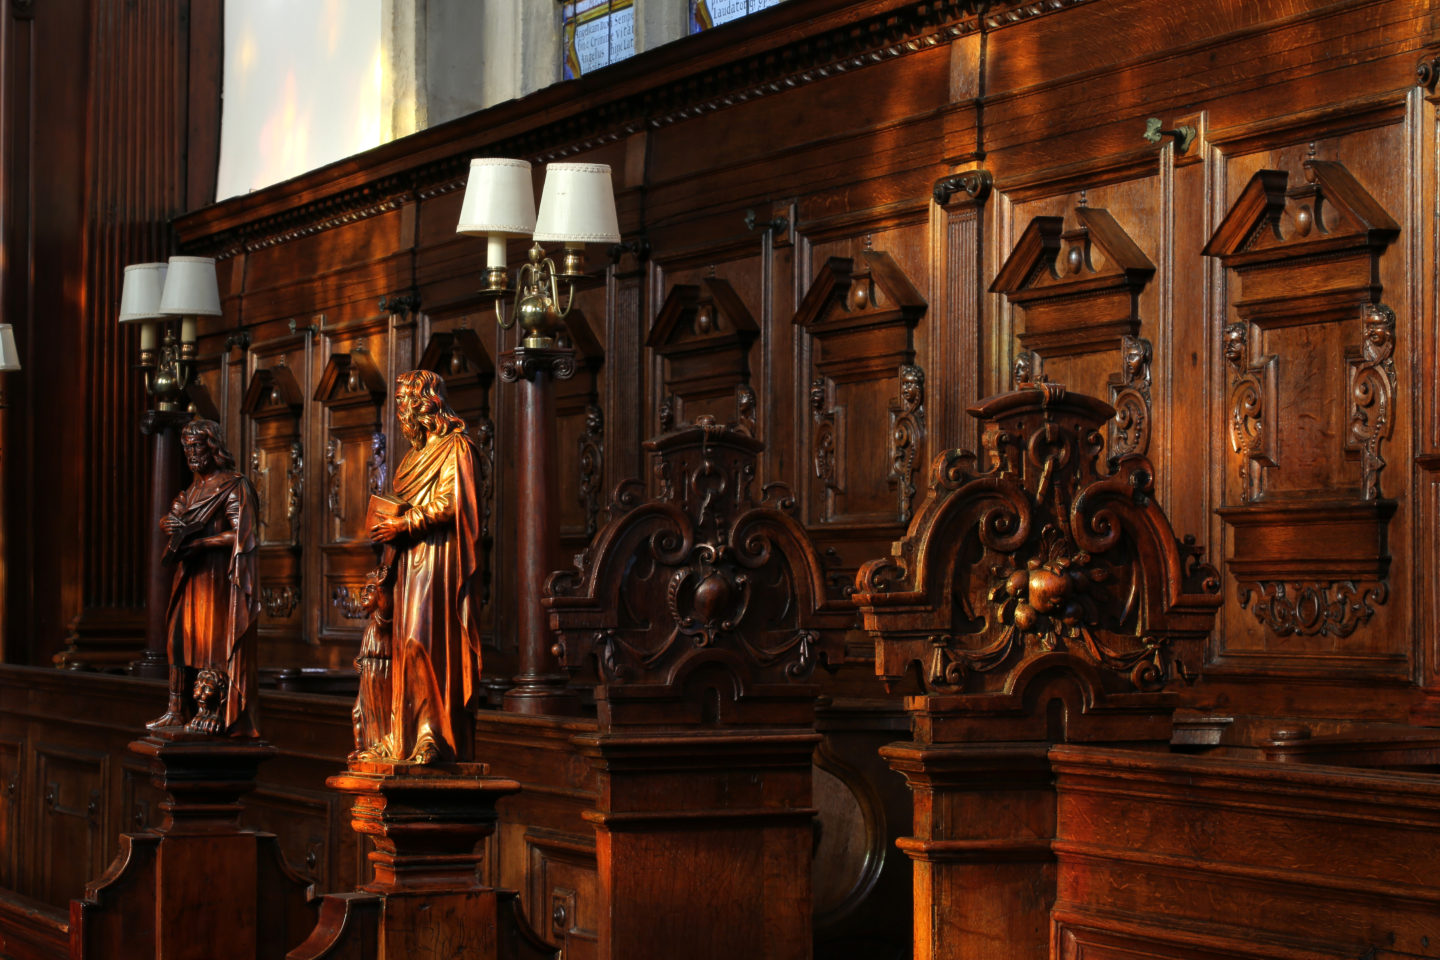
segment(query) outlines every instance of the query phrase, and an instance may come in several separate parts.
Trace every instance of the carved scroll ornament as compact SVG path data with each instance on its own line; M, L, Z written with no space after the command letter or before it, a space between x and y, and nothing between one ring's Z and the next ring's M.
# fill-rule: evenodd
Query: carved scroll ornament
M810 390L810 402L814 424L812 443L814 476L820 483L823 518L834 516L836 493L843 494L845 490L844 468L845 458L842 447L844 411L835 404L833 382L826 376L817 376L812 382Z
M1110 388L1110 402L1117 412L1109 425L1110 435L1107 454L1112 463L1129 454L1147 455L1150 441L1152 416L1151 389L1151 371L1152 347L1148 339L1127 335L1122 338L1122 366L1118 377L1112 376Z
M1269 355L1250 360L1250 327L1245 321L1227 324L1222 333L1223 355L1234 371L1228 395L1229 438L1232 451L1238 455L1237 473L1243 502L1258 499L1263 493L1263 470L1276 465L1270 447L1274 432L1275 357Z
M763 444L702 416L696 423L646 443L646 449L656 455L663 491L659 498L637 503L633 485L623 485L611 519L577 561L577 570L553 574L547 584L545 602L557 637L556 652L572 671L594 662L611 709L619 698L683 697L685 678L701 670L719 670L736 700L767 689L807 680L820 659L843 657L843 629L853 621L853 608L825 600L824 566L804 530L792 515L794 500L770 484L758 504L754 499L756 457Z
M591 403L586 406L584 431L578 439L578 464L579 480L577 496L586 516L585 537L593 537L598 527L598 520L601 508L604 461L603 412L598 404Z
M1058 665L1080 677L1097 694L1156 690L1198 662L1219 601L1219 576L1189 539L1178 540L1154 497L1154 470L1146 457L1132 454L1121 456L1110 473L1100 472L1103 431L1114 410L1102 401L1046 383L995 397L969 412L983 421L981 456L953 449L932 463L929 493L893 558L868 562L857 574L855 600L877 641L877 672L894 681L919 663L924 688L937 693L1015 693L1019 679Z
M898 398L891 403L889 456L890 460L890 482L897 488L898 502L897 519L902 523L910 520L915 489L913 478L916 459L925 437L924 388L924 372L918 365L902 364L899 371L900 383Z
M1382 440L1388 440L1393 430L1392 408L1396 391L1396 373L1393 357L1395 345L1395 314L1384 304L1370 304L1365 308L1362 359L1352 367L1350 380L1351 408L1349 425L1351 446L1360 450L1362 469L1362 499L1373 500L1379 497L1379 479L1385 463L1380 450Z
M288 523L290 543L292 547L299 548L302 541L302 535L304 476L304 451L302 442L295 440L290 445L290 461L287 470L287 501L286 514Z

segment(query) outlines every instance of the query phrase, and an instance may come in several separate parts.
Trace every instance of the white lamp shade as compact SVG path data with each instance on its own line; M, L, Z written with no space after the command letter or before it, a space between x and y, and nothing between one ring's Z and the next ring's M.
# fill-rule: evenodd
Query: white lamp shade
M160 314L171 316L221 316L221 310L214 258L174 256L170 258L159 309Z
M605 164L552 163L547 166L546 178L533 238L538 242L560 242L571 244L594 242L618 243L620 239L610 168Z
M21 367L19 356L15 341L12 324L4 323L0 325L0 371L18 371Z
M166 281L167 265L159 262L134 264L127 266L124 271L119 320L120 323L151 321L160 316L160 304Z
M456 231L463 234L502 236L529 236L535 226L536 216L531 166L526 160L481 158L472 160L459 220Z

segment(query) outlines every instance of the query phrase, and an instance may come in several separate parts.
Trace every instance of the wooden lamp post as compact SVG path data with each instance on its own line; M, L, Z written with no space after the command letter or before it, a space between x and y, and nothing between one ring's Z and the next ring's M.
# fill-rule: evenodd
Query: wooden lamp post
M551 641L541 600L544 581L553 568L558 542L557 495L553 465L555 441L552 380L569 378L575 372L574 351L557 340L561 322L573 303L575 283L583 274L583 245L588 242L615 243L620 239L609 166L600 164L550 163L537 217L534 210L530 164L524 160L473 159L457 232L488 237L484 296L494 300L501 329L521 326L522 344L500 356L500 379L518 384L521 411L518 449L520 498L517 506L518 628L518 674L504 698L505 710L528 714L565 714L575 712L577 701L551 651ZM505 259L507 238L532 236L535 242L519 270L515 288L509 286ZM540 242L562 242L565 250L558 270ZM507 317L503 301L513 294L516 303ZM564 306L560 307L562 282L566 286Z

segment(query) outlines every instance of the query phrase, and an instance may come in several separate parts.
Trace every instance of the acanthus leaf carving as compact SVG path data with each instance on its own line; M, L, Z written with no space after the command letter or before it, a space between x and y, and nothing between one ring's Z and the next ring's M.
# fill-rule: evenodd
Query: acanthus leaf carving
M925 440L924 375L922 368L914 364L902 364L899 373L900 384L898 398L891 403L890 420L889 455L890 464L889 481L897 488L898 498L897 520L906 524L911 517L913 499L916 491L913 479L916 459Z
M1250 327L1245 321L1227 324L1222 333L1223 355L1234 371L1228 395L1229 438L1232 451L1239 456L1236 471L1242 501L1257 500L1263 495L1264 468L1276 466L1271 450L1274 427L1274 382L1275 358L1267 355L1251 362Z
M287 504L286 515L288 520L290 544L292 548L298 549L302 542L302 535L304 476L304 453L303 444L298 440L294 440L290 447L290 460L287 470Z
M1323 636L1348 637L1360 626L1368 622L1374 614L1374 607L1388 600L1388 587L1384 581L1372 582L1339 581L1331 583L1251 581L1238 584L1241 607L1248 607L1257 619L1278 636Z
M577 496L586 516L585 537L593 537L597 529L601 510L601 492L604 465L603 412L597 403L589 403L585 410L585 430L577 440L579 481Z
M810 400L814 425L812 443L814 476L820 482L822 518L827 519L836 514L836 494L843 494L845 489L844 472L845 457L842 447L842 435L843 411L835 405L833 382L826 376L817 376L811 381Z
M1377 303L1365 306L1362 356L1350 369L1350 385L1349 444L1360 451L1362 471L1362 499L1373 500L1380 496L1379 483L1380 475L1386 464L1381 454L1381 442L1389 438L1393 430L1392 410L1397 384L1393 356L1395 345L1395 315L1389 307Z
M325 461L327 478L326 495L327 510L330 516L339 523L344 521L343 501L344 457L343 446L339 438L333 436L327 439Z
M481 603L488 605L491 599L492 567L491 553L494 539L491 527L493 512L495 477L495 427L487 411L475 417L474 438L477 455L477 492L480 510L480 542L484 560L481 587Z

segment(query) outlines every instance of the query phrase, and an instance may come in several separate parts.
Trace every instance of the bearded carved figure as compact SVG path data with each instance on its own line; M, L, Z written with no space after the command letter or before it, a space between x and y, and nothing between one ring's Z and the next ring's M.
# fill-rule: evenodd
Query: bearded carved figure
M477 452L461 418L447 404L443 380L434 372L415 370L397 377L396 402L401 431L411 446L392 475L393 515L379 517L370 527L371 540L385 548L381 567L370 577L366 610L372 615L361 657L377 670L388 669L388 682L363 683L356 711L357 758L420 763L472 760L473 742L469 710L477 694L481 663L477 579L481 526L478 486L480 473ZM367 701L388 698L388 705Z
M256 492L248 479L237 471L236 461L224 446L218 423L198 419L184 426L180 439L193 481L177 498L159 524L171 538L164 560L174 566L174 579L166 616L166 636L169 661L169 698L165 714L146 725L154 731L244 737L258 736L254 700L257 687L255 649L260 602L257 583Z

